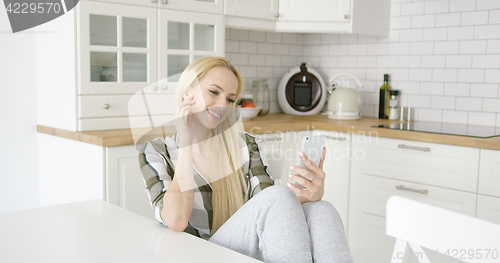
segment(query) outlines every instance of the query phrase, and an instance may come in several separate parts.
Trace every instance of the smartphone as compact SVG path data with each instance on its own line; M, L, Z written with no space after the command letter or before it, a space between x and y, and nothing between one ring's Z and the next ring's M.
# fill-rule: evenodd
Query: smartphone
M325 142L325 136L309 136L307 135L303 138L300 150L303 154L311 160L315 165L319 166L320 160L322 155ZM296 166L310 171L300 158L298 158ZM303 190L307 189L298 183L294 181L292 183L297 187ZM300 174L294 173L297 175L301 176ZM305 179L310 179L309 177Z

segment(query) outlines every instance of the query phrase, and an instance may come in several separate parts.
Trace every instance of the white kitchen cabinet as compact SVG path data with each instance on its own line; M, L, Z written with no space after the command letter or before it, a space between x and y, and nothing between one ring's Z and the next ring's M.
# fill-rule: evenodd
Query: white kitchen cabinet
M362 148L366 155L363 164L363 173L373 175L437 186L471 192L476 192L479 163L479 149L475 148L414 141L400 140L377 137L371 137L362 143Z
M150 218L155 219L154 214L154 210L151 206L140 169L138 160L139 156L139 152L134 144L124 146L106 147L106 201Z
M265 157L269 165L270 170L276 185L285 185L291 181L288 175L292 172L290 167L296 165L298 156L297 153L300 150L300 146L303 136L307 135L311 135L311 131L292 131L288 132L280 132L272 133L254 134L258 144L262 149Z
M307 135L312 135L312 130L305 130L303 131L297 131L283 132L284 141L283 144L283 155L285 159L286 181L282 182L284 184L292 182L288 175L292 172L290 169L291 166L296 166L298 161L298 152L300 149L303 138Z
M82 1L78 6L79 27L77 32L80 68L79 95L102 94L133 94L142 88L156 82L157 78L157 9L144 7L86 1Z
M159 5L158 0L90 0L92 1L105 2L121 4L134 5L150 7L156 7ZM84 1L89 1L87 0L81 0Z
M388 198L393 195L400 195L447 209L474 216L476 212L478 171L479 167L479 149L475 148L384 138L354 134L352 140L352 148L349 209L349 241L351 248L355 251L362 251L362 254L354 255L355 262L383 262L389 259L388 251L392 251L394 243L384 242L373 244L368 229L375 224L380 236L385 233L385 226L381 223L385 216L385 207Z
M349 188L349 175L350 153L350 143L351 139L349 134L331 131L313 130L312 135L324 136L326 138L325 142L326 152L325 159L323 165L323 171L325 172L324 193L322 200L332 203L338 212L342 220L345 229L347 230L348 226L348 210Z
M175 89L179 73L190 63L199 57L224 55L224 29L222 15L171 10L126 4L110 3L83 0L64 16L41 25L40 30L54 33L36 35L36 56L38 103L38 121L41 125L73 131L120 129L130 127L129 104L135 94L148 94L148 107L159 108L151 101L162 101L159 105L164 107L153 112L142 111L142 115L136 114L132 117L136 123L149 123L151 118L161 124L170 121L175 111L174 102Z
M135 5L151 7L157 7L167 9L186 11L192 11L206 13L219 14L223 14L223 0L94 0L92 1L107 2L121 4Z
M225 33L222 15L215 15L180 11L166 10L159 10L159 25L158 29L159 35L159 61L158 66L159 84L158 93L166 93L175 94L176 85L182 71L193 61L199 58L209 56L224 56Z
M265 0L256 1L240 0L226 0L225 6L226 24L229 27L256 30L266 30L280 32L309 33L351 33L372 35L389 36L389 31L391 0L385 0L380 1L364 0L281 0L277 1ZM275 11L276 6L279 6L278 12ZM271 18L274 14L275 18Z
M187 11L191 11L203 13L223 14L224 0L158 0L158 7L168 9Z
M345 22L349 20L351 5L351 0L280 0L279 5L279 21L311 22Z
M262 134L254 134L257 145L258 143L259 150L261 154L261 158L265 159L268 165L268 170L274 180L275 185L280 185L283 178L286 178L287 174L285 170L285 159L283 158L282 151L283 137L281 133L266 133Z
M276 22L279 16L278 3L279 0L225 0L224 4L225 4L224 12L225 16L225 23L228 27L270 31L276 31Z
M477 200L477 217L497 224L500 224L500 198L493 197L479 194Z
M437 206L471 216L475 216L476 212L476 194L460 191L409 182L405 181L395 180L362 174L362 196L361 211L364 213L385 217L387 200L394 195L398 195L422 202Z
M278 0L227 0L223 3L225 4L224 13L226 16L230 16L254 18L266 20L271 20L276 21L278 13Z
M360 220L359 231L360 232L364 233L364 238L359 241L359 246L354 246L350 245L351 252L353 256L354 262L390 262L392 253L396 239L390 236L386 235L386 222L385 218L368 214L361 214L359 220Z
M40 206L47 206L96 199L103 200L150 218L154 219L154 211L149 202L139 165L138 152L134 145L103 147L44 134L38 133L39 149L38 157L40 161L39 172Z
M497 197L500 197L500 151L491 150L487 149L481 149L481 153L479 175L479 183L478 190L479 194L489 195Z

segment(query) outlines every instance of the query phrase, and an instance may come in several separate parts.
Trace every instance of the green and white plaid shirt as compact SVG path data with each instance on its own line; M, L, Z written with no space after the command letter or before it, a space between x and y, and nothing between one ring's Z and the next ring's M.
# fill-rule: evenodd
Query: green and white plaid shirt
M163 205L163 197L173 179L179 150L177 137L175 133L173 136L164 139L160 137L145 143L141 148L139 155L139 161L142 174L151 203L155 210L155 216L158 221L165 225L160 216L160 212ZM243 172L245 176L246 184L248 191L248 196L244 196L244 202L248 201L252 197L267 187L274 185L274 181L267 168L267 162L261 155L255 137L245 132L240 132L240 146L242 153ZM212 204L212 188L198 171L193 164L193 170L195 186L193 211L189 220L188 227L183 231L208 240L210 237L210 232L212 224L213 213Z

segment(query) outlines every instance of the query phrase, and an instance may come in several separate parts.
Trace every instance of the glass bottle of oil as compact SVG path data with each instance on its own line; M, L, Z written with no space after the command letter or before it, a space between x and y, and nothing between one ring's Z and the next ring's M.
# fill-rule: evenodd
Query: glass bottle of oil
M388 74L384 74L384 83L381 87L380 89L379 106L379 118L384 119L388 119L389 111L390 92L389 91L391 88L389 84L389 76Z

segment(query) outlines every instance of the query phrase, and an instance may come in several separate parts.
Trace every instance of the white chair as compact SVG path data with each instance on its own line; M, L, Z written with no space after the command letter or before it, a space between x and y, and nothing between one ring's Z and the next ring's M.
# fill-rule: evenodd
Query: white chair
M387 203L386 226L386 234L397 239L393 252L391 263L402 263L408 245L421 263L430 263L429 258L421 247L467 262L475 263L500 262L500 225L473 217L399 196L391 196Z

